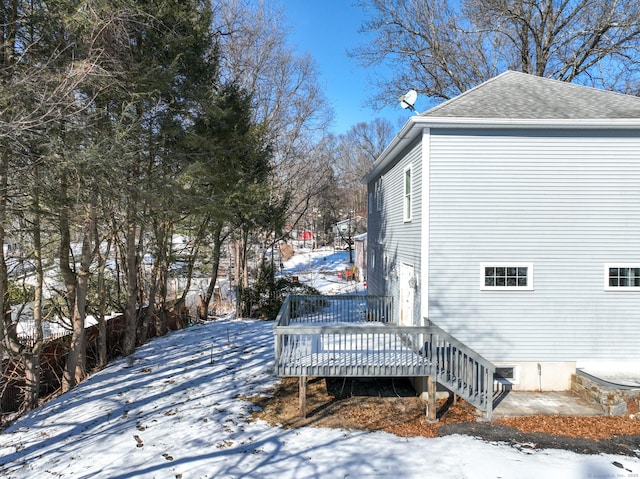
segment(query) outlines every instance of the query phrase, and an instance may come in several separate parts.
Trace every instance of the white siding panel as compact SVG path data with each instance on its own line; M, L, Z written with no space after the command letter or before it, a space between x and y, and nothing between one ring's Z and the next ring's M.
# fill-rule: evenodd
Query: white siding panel
M370 211L368 217L368 238L371 255L378 248L375 271L368 271L368 290L370 294L384 294L393 296L397 300L399 296L399 272L401 263L413 265L416 271L420 271L421 243L420 235L421 229L422 206L421 178L422 174L421 153L421 141L411 146L399 162L382 174L382 183L383 207L380 215ZM412 165L412 221L404 222L403 211L404 189L403 184L405 167ZM420 323L420 311L419 302L420 292L419 284L415 294L416 302L414 306L414 323ZM374 181L368 185L371 191L375 189ZM399 304L395 304L396 311Z
M429 277L430 289L429 318L492 360L517 361L541 361L593 359L622 360L640 360L640 292L604 292L603 271L605 262L630 263L640 262L640 139L637 134L604 132L548 131L527 134L522 131L466 131L462 134L431 129L430 170L431 174ZM531 262L534 266L534 291L480 291L480 262Z

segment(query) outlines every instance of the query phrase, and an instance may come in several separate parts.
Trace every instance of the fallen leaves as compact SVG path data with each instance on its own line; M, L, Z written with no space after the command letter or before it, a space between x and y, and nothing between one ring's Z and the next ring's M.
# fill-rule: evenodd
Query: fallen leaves
M251 414L272 424L290 428L306 426L328 427L388 432L400 436L413 436L436 437L440 435L439 429L444 425L477 422L477 416L474 408L463 401L453 404L443 401L439 402L439 419L436 424L425 421L426 403L418 398L398 394L368 396L352 389L346 389L346 398L329 394L324 380L314 379L307 385L307 418L299 418L297 378L288 378L283 380L270 397L250 398L261 409ZM493 424L506 426L524 433L541 433L557 436L598 440L619 436L640 435L640 420L623 417L610 417L542 416L538 415L493 420Z
M640 435L640 420L616 416L588 416L584 417L570 416L530 416L499 419L494 422L506 425L527 433L537 432L560 436L578 437L597 440L622 435Z

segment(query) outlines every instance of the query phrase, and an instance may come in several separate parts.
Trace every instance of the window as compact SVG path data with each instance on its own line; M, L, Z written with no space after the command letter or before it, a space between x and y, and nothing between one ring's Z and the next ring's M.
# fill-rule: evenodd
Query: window
M375 187L374 188L375 192L374 197L375 195L375 203L376 211L380 212L382 209L383 200L382 195L382 177L379 177L375 183Z
M481 263L480 267L481 279L481 290L533 290L533 264L529 263Z
M618 291L640 291L640 264L605 264L605 290Z
M494 383L506 385L513 384L519 384L519 372L517 366L496 366L494 377Z
M385 253L383 257L384 267L383 266L384 271L384 275L385 279L389 279L389 258L387 254Z
M412 217L412 205L411 201L412 191L412 170L410 166L404 170L404 204L403 208L404 212L404 221L406 222L411 221Z

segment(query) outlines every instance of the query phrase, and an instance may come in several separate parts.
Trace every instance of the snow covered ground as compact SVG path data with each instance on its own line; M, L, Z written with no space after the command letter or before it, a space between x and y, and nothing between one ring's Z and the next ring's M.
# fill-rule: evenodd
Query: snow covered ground
M310 285L324 294L363 294L366 290L364 282L351 281L337 276L349 267L349 253L344 251L335 251L331 248L311 250L299 250L285 265L284 274L298 276L300 282Z
M522 450L465 436L450 436L442 438L400 438L390 434L330 429L306 428L287 430L250 419L252 404L244 397L267 393L274 385L272 323L248 320L221 320L189 328L152 341L138 350L133 357L120 360L90 378L73 390L25 416L0 434L0 478L183 478L374 478L538 478L586 479L637 478L640 474L640 459L608 455L581 455L559 450ZM313 262L341 262L338 257L308 255L303 262L287 265L302 275ZM317 276L317 283L323 290L341 287L331 274Z

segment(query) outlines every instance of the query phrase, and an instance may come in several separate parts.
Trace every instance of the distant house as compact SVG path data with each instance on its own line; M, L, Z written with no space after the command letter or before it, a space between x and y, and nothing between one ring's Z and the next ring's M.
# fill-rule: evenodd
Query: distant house
M571 376L578 368L626 366L640 371L640 98L604 91L509 71L420 115L412 116L364 178L369 194L367 282L369 294L398 297L397 314L402 325L423 325L429 320L494 363L515 389L568 390Z
M363 233L358 235L354 236L354 264L356 268L356 272L357 276L355 279L359 281L366 281L366 262L367 240L367 233Z
M335 224L333 228L334 238L334 246L338 249L348 249L350 241L353 248L354 236L364 233L366 230L366 219L361 216L354 216L340 221Z
M3 253L5 257L13 256L17 254L19 252L19 248L17 243L13 241L5 239L3 243Z

